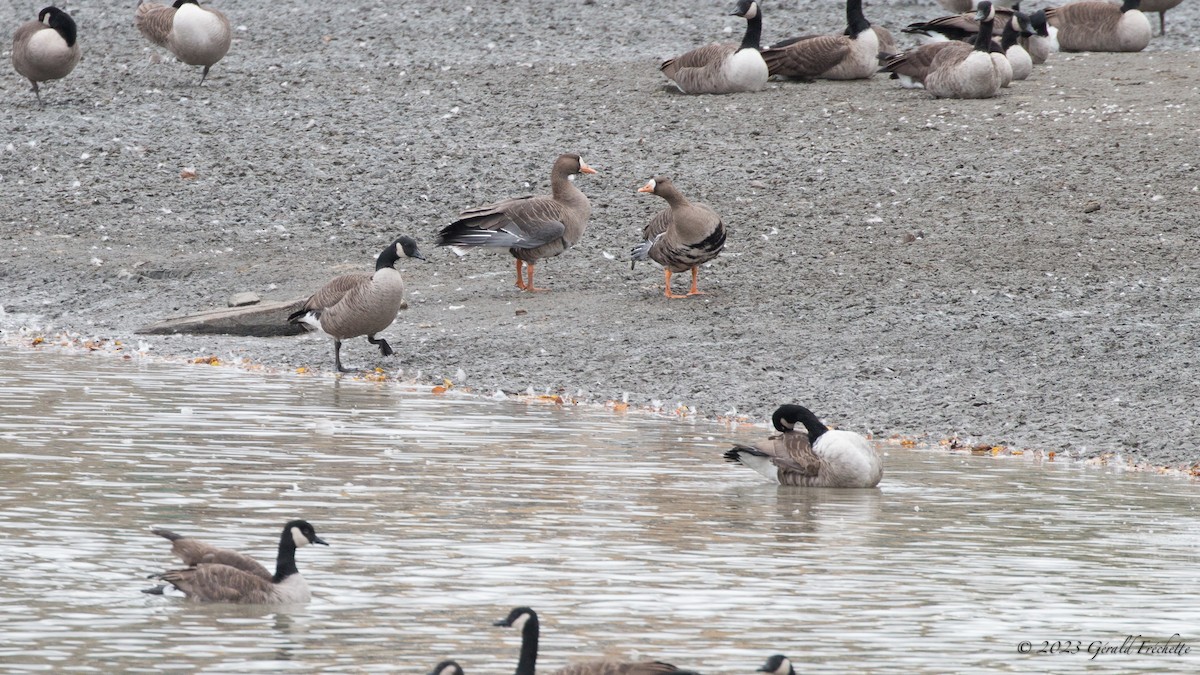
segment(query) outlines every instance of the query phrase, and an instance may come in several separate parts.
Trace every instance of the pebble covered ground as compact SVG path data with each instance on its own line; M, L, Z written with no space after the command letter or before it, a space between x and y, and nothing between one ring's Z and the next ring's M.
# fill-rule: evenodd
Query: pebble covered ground
M582 400L687 406L701 416L768 416L780 401L804 402L836 425L881 435L1000 444L1084 457L1114 455L1159 466L1188 467L1200 462L1197 428L1200 261L1200 184L1195 143L1200 126L1200 2L1188 0L1168 14L1168 31L1141 54L1060 54L993 100L937 101L881 77L859 82L771 83L763 92L719 97L678 96L664 87L657 62L713 39L739 40L744 25L723 2L579 0L466 3L214 2L236 25L233 48L200 87L200 73L147 44L132 26L132 7L82 0L70 3L85 56L70 78L43 86L44 109L11 69L0 80L0 322L10 343L64 333L141 345L153 354L230 360L327 374L333 367L329 338L137 337L136 329L159 319L220 306L234 293L252 290L266 300L302 298L336 273L370 269L379 250L402 232L417 238L430 262L404 261L410 307L385 334L398 353L386 360L360 338L342 348L345 363L431 384L449 379L480 392L552 392ZM478 252L461 259L433 245L436 232L467 207L547 189L550 163L563 151L579 152L600 174L578 180L594 207L589 229L578 247L538 267L538 282L553 292L529 296L513 288L513 262L505 252ZM704 297L668 301L656 266L627 262L642 226L664 203L635 189L655 174L669 174L686 194L720 212L731 230L725 252L700 272ZM764 40L845 27L840 3L765 2ZM946 13L932 1L866 5L867 18L891 29ZM40 5L7 4L1 18L10 28L34 16Z

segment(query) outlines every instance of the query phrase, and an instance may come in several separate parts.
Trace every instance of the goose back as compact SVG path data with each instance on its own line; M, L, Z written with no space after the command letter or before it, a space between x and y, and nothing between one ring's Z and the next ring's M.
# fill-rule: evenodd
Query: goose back
M642 189L653 193L668 201L668 208L654 216L643 231L645 242L651 244L645 254L671 272L682 272L714 259L722 251L726 238L726 230L721 218L709 206L688 201L669 178L660 176L655 178Z
M144 37L154 44L163 47L169 47L168 43L176 8L155 2L148 2L140 1L135 10L135 26Z
M1128 0L1121 6L1095 0L1080 0L1082 1L1046 9L1047 22L1058 29L1057 42L1062 51L1132 52L1141 51L1149 44L1152 32L1149 21L1143 13L1137 9L1138 0Z
M272 578L272 573L251 557L229 549L223 549L193 538L183 536L163 528L154 528L151 532L172 542L172 551L185 565L192 567L203 564L218 564L235 568L267 580Z
M346 339L366 335L373 335L389 327L404 304L405 287L401 274L395 268L389 267L370 273L353 273L335 277L307 300L301 311L316 313L322 331L338 339Z

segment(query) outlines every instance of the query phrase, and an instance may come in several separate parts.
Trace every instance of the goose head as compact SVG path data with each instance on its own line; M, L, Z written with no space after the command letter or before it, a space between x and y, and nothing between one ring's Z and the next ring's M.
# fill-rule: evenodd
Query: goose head
M506 618L496 622L492 625L506 627L511 627L523 632L528 624L537 625L538 621L536 612L528 607L517 607L512 609Z
M769 673L773 675L795 675L795 671L791 664L789 659L783 654L775 654L767 659L763 666L759 667L755 672L760 672Z
M301 548L310 544L319 544L328 546L328 544L317 535L313 526L305 520L294 520L287 523L284 528L284 533L289 533L296 548Z
M749 20L753 19L758 16L759 12L758 2L755 0L740 0L730 13L733 16L739 16Z
M773 415L772 422L776 430L783 432L789 432L794 431L797 424L801 424L808 434L810 443L815 443L820 436L829 430L811 410L803 406L794 404L786 404L780 406Z
M1015 11L1012 19L1014 27L1022 37L1029 37L1035 34L1035 30L1032 25L1030 15L1019 11Z
M38 14L38 21L57 31L63 38L66 42L68 46L74 46L77 35L77 30L75 22L70 15L57 7L49 6L41 10Z
M983 0L977 4L976 20L982 23L988 21L993 20L995 16L995 10L990 0Z
M434 668L428 675L464 675L464 671L456 661L452 660L445 660L437 664Z
M570 176L577 174L597 174L596 170L591 167L584 162L579 154L573 153L566 153L558 157L554 165L552 173L560 173Z
M177 9L181 8L184 4L193 4L199 6L198 0L177 0L172 4L173 8Z
M418 248L417 242L413 238L406 235L401 235L393 244L397 255L403 255L410 258L415 258L427 262L426 258L422 255Z
M1035 34L1041 37L1049 37L1049 27L1047 21L1046 15L1044 10L1040 9L1029 15L1029 22L1031 27Z
M673 184L670 178L665 176L656 176L648 181L645 185L638 189L638 193L647 193L661 195L672 190Z

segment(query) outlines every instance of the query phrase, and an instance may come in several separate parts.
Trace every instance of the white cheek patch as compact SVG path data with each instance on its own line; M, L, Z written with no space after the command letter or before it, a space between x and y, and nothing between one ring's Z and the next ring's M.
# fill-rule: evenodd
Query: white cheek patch
M785 658L781 661L780 666L773 672L777 675L787 675L791 671L791 667L790 660Z
M530 614L526 613L522 613L517 619L512 622L512 627L521 632L530 618Z
M291 532L294 543L297 548L300 548L309 544L309 540L305 536L298 527L292 526Z
M745 19L748 20L754 19L758 13L758 7L757 3L752 3L750 8L744 16Z

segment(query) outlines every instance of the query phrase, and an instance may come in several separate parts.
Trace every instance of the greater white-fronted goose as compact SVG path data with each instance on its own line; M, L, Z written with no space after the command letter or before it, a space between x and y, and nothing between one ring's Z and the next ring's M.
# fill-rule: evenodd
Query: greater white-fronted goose
M865 17L861 0L846 0L847 26L843 33L835 35L812 35L789 38L773 45L762 53L771 76L805 80L820 79L846 80L870 78L877 70L877 57L881 52L890 53L896 49L890 33L876 31Z
M1160 15L1160 36L1165 35L1165 12L1174 8L1180 4L1183 0L1143 0L1140 5L1139 10L1144 13L1153 12L1158 12Z
M335 277L310 296L301 308L287 317L290 323L303 325L330 335L334 340L335 367L340 372L349 372L340 362L340 348L343 340L365 335L369 343L377 346L383 356L391 356L394 352L386 340L374 337L393 323L404 302L405 287L402 276L395 266L401 255L424 260L414 240L407 236L401 236L377 255L375 273L358 272Z
M766 662L755 671L758 672L770 673L772 675L796 675L795 671L789 659L784 654L775 654L768 658Z
M570 665L554 671L554 675L698 675L694 672L680 669L670 664L656 661L632 662L625 662L613 660L599 660ZM537 612L528 607L513 608L505 619L498 621L493 625L514 628L522 633L522 642L519 661L514 675L534 675L538 651L540 628Z
M761 53L761 8L756 0L740 0L731 15L744 17L748 23L741 45L730 43L714 43L694 49L679 56L665 61L660 66L660 70L668 80L682 92L688 94L723 94L740 92L757 91L764 87L768 78L767 66Z
M433 670L428 673L428 675L464 675L464 672L460 665L454 660L444 660L436 665Z
M258 563L248 556L226 549L222 549L177 534L169 530L155 528L154 533L172 541L172 551L189 566L184 569L171 570L155 576L184 593L187 599L196 602L221 602L245 604L290 604L307 602L312 598L308 586L296 567L295 556L296 549L311 544L328 544L316 534L312 525L303 520L294 520L285 524L279 542L275 574L271 575ZM162 586L145 592L161 593Z
M556 256L579 242L586 228L591 209L588 197L571 182L572 175L597 173L578 154L568 153L557 158L550 172L551 195L515 198L461 212L458 220L443 228L438 235L437 245L451 247L455 250L477 247L507 248L516 261L516 287L526 291L535 292L548 290L534 286L535 265L542 259ZM522 275L522 266L528 266L527 278Z
M1084 0L1056 7L1046 8L1045 13L1048 23L1058 29L1057 39L1060 50L1071 52L1087 51L1104 52L1135 52L1143 50L1150 42L1152 31L1149 19L1139 10L1140 0L1124 0L1122 6L1095 0Z
M665 295L669 298L681 298L704 293L698 289L698 267L716 257L725 245L726 229L720 216L706 205L691 202L675 187L671 178L660 176L649 180L638 192L655 194L668 202L668 208L655 215L643 230L643 243L632 249L631 256L634 261L649 258L660 264L665 270ZM690 291L685 295L673 294L671 286L672 275L690 269L692 277Z
M203 66L201 85L204 81L211 67L222 59L228 51L231 43L230 23L223 13L209 7L201 7L196 0L177 0L170 6L140 0L135 12L135 24L142 35L155 44L167 48L183 63L195 66Z
M792 486L842 488L872 488L879 484L883 474L883 467L879 456L865 437L850 431L829 429L807 407L788 404L778 408L772 416L773 427L781 433L753 446L736 445L724 455L728 461L746 465L765 477L781 485Z
M1034 64L1043 64L1051 54L1059 51L1057 39L1058 28L1048 25L1045 10L1037 10L1029 15L1031 35L1022 37L1018 42L1025 48Z
M30 81L37 100L41 104L39 83L63 78L71 72L80 60L81 52L77 40L76 24L70 15L55 6L49 6L39 11L37 20L24 23L14 32L11 57L15 71Z

